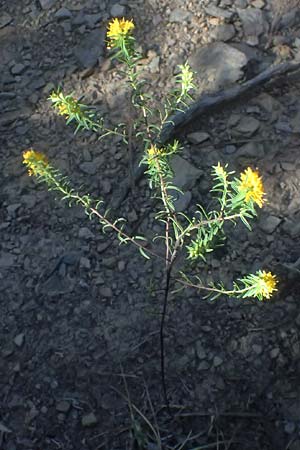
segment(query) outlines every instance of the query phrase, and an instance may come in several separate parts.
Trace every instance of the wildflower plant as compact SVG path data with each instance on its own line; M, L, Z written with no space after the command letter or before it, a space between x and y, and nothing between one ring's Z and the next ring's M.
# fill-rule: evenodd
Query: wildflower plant
M94 199L88 194L82 194L73 188L69 179L61 174L55 167L50 164L46 156L33 149L29 149L23 153L24 162L30 175L35 176L39 182L44 182L50 190L55 190L71 205L75 203L81 205L89 217L97 219L103 232L109 229L117 234L121 244L134 244L145 258L155 257L164 263L165 271L165 282L160 331L161 363L162 381L165 399L168 406L165 380L164 351L164 327L171 283L180 289L191 287L204 292L206 298L215 299L221 296L233 297L238 299L255 298L261 301L270 298L277 289L277 277L267 270L260 270L237 279L230 288L217 281L207 286L203 283L200 275L190 275L176 268L174 264L180 254L184 254L187 260L196 265L198 261L206 261L207 255L224 242L225 236L224 223L236 224L239 220L251 231L250 222L257 216L257 208L262 208L267 200L262 180L258 172L249 167L238 176L219 163L212 168L213 186L211 192L217 201L218 207L208 211L201 205L197 205L195 213L190 216L176 211L175 198L182 193L173 183L174 176L171 164L172 157L182 151L178 140L161 146L159 139L160 134L170 115L178 110L184 111L192 99L192 93L194 88L193 73L187 64L181 65L175 80L175 87L161 108L153 108L149 106L149 97L145 90L138 63L142 56L135 50L135 39L133 33L135 26L132 20L114 18L108 25L107 40L107 47L112 53L112 57L119 61L131 89L131 103L139 114L137 119L133 118L133 130L142 152L140 164L144 165L153 196L159 199L161 207L156 215L156 219L163 227L163 236L156 236L151 244L145 236L131 235L126 231L126 219L115 217L107 210L103 199ZM107 127L104 120L91 108L85 105L72 94L64 94L60 89L50 95L50 99L56 111L65 118L67 123L75 124L75 132L82 130L90 130L96 132L99 139L111 134L121 135L124 144L129 145L126 126L120 123L111 129ZM157 237L164 237L164 255L155 243Z

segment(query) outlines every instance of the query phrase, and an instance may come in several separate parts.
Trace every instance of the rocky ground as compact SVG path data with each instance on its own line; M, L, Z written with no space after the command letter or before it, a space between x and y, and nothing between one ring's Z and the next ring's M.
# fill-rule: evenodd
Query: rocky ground
M113 122L127 119L126 88L105 48L105 30L108 20L115 16L133 16L150 92L160 100L171 87L176 66L188 59L197 74L197 94L222 89L250 78L273 63L299 58L300 32L297 1L237 0L121 0L1 0L0 5L1 210L0 293L0 450L160 449L186 450L215 449L300 450L300 337L299 281L300 265L299 223L300 185L299 134L300 126L299 75L282 77L239 100L201 116L177 135L185 147L175 169L186 192L180 208L192 211L195 203L206 201L210 187L210 167L220 161L239 171L250 165L262 173L268 200L251 233L241 226L235 228L223 249L213 254L207 266L198 265L208 280L213 277L229 283L234 278L262 267L277 273L280 280L279 293L269 302L225 300L209 303L194 291L186 291L172 297L167 323L167 386L174 417L170 419L163 407L160 379L158 334L161 305L162 268L153 261L146 261L131 247L120 247L118 240L100 234L95 223L89 222L80 207L68 208L27 175L22 164L22 151L30 147L43 152L79 186L113 204L128 176L127 150L116 140L98 141L88 133L76 134L52 110L47 99L50 92L59 85L79 96L85 93L85 102L93 105ZM127 217L132 229L157 231L149 201L146 179L142 179L136 189L122 204L118 213Z

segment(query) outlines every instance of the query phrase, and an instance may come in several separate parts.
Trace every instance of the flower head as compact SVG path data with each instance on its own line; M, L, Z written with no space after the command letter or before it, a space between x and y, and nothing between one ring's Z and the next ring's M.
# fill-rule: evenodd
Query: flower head
M77 115L81 113L81 106L78 101L79 100L75 99L72 95L64 95L63 92L52 92L49 98L52 102L60 115L65 116L67 119L77 114Z
M23 162L27 167L29 176L35 175L35 176L39 175L43 175L45 173L45 169L47 168L49 163L47 158L43 153L35 151L36 150L30 149L23 152Z
M278 290L276 286L278 282L275 275L274 275L270 272L262 271L258 271L257 276L257 283L258 293L263 297L267 299L269 299L271 296L273 292Z
M120 18L115 18L111 20L111 21L108 25L107 37L109 40L108 45L109 43L108 48L118 47L120 42L120 40L124 40L129 36L130 36L132 32L135 27L133 20L126 20L125 18L119 19Z
M240 181L238 189L240 193L245 193L245 202L253 202L257 204L260 208L263 206L265 193L264 193L262 180L258 173L254 171L249 167L240 175Z

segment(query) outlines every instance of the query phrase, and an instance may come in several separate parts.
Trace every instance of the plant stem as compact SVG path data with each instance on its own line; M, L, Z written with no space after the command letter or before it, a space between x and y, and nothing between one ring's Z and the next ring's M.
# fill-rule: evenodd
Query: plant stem
M165 321L167 310L168 299L172 266L170 263L166 268L166 281L164 293L163 309L162 311L160 327L160 351L161 373L161 377L163 392L167 410L170 416L172 416L169 403L167 392L165 376L165 357L164 334L164 329Z

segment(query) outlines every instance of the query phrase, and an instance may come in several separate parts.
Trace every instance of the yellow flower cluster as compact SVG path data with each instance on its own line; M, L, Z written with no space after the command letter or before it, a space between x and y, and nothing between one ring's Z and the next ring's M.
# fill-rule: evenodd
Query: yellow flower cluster
M59 104L57 107L60 115L69 117L68 110L67 111L67 106L64 104Z
M39 175L43 175L45 173L45 169L47 168L49 163L47 158L43 153L35 151L36 150L30 149L23 152L23 162L26 166L27 167L29 176L35 175L35 176Z
M151 145L151 147L147 150L148 158L148 162L150 162L154 160L154 158L160 155L163 155L163 151L162 149L158 149L155 145Z
M264 297L268 299L270 299L271 296L273 292L277 290L276 286L278 282L275 275L274 275L270 272L262 271L259 276L258 285L258 289L260 294Z
M122 38L124 39L125 38L132 33L132 32L135 27L133 20L127 20L124 18L121 19L115 18L108 24L108 28L107 37L109 41L109 48L114 47L117 42Z
M257 204L260 208L263 206L265 193L264 193L262 180L258 173L254 171L249 167L241 174L240 179L239 192L245 192L245 201L248 202L252 201Z

